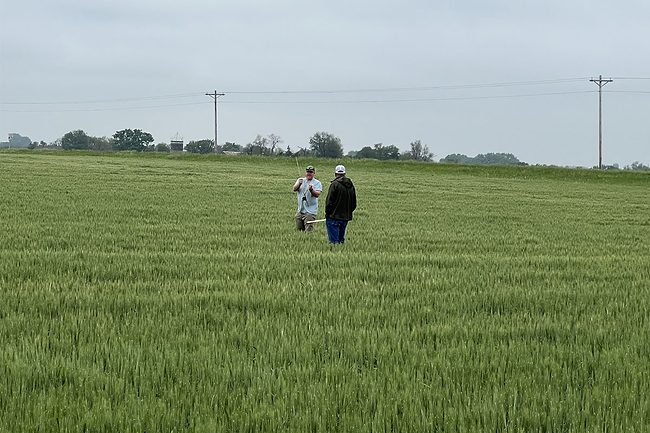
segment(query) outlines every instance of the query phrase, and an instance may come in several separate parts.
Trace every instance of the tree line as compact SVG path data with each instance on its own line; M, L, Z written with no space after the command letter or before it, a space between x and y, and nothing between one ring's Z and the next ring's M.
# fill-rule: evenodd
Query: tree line
M471 157L461 154L451 154L440 160L441 163L468 164L469 165L529 165L526 163L521 161L514 155L510 153L488 153L486 154L479 154L475 157Z
M184 144L179 141L153 144L154 138L150 133L137 129L124 129L115 132L111 137L94 137L87 134L82 130L75 130L67 133L53 143L48 144L43 141L31 143L30 148L55 148L67 150L117 151L158 152L184 151L189 153L206 154L215 153L214 141L210 139L194 140ZM233 153L250 155L291 157L296 156L309 156L331 158L340 158L344 156L340 138L328 132L317 132L310 137L306 146L292 150L290 146L283 147L283 139L274 133L264 136L258 134L253 140L245 145L228 142L216 149L216 153ZM428 146L419 140L411 141L409 150L403 152L396 146L379 143L348 152L346 156L352 158L386 160L408 160L432 162L435 155L430 151ZM529 165L510 153L486 153L471 157L461 154L451 154L439 160L441 163L479 165ZM614 170L650 171L650 166L637 161L629 165L621 168L616 164L604 168Z
M34 142L29 148L60 148L67 150L116 151L159 152L184 151L191 153L206 154L215 152L214 141L210 139L196 140L190 141L184 145L180 142L163 143L153 144L154 138L150 133L137 129L124 129L115 132L112 137L92 137L82 130L76 130L68 132L51 144ZM215 150L219 153L238 153L250 155L273 156L310 156L330 158L338 158L343 157L343 149L340 138L328 132L317 132L309 138L308 145L292 150L290 146L282 147L283 141L280 136L273 134L263 136L258 134L252 141L245 145L227 142ZM411 143L411 150L403 153L394 145L385 146L380 143L372 147L367 146L358 151L352 151L348 153L348 157L382 159L411 159L421 161L432 161L433 157L427 146L422 144L419 139Z

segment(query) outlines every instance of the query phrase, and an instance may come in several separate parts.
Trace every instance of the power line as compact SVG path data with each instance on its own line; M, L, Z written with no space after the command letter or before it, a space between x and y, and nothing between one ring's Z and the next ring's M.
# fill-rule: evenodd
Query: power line
M65 109L47 109L25 110L0 109L0 112L23 113L51 113L74 112L93 112L116 111L141 110L162 108L197 105L204 105L209 102L205 101L203 102L180 103L159 105L147 106L116 107L100 108L87 108Z
M412 87L396 87L353 89L313 90L283 90L241 91L233 90L226 93L243 95L248 94L253 95L326 94L375 93L398 92L410 92L440 90L457 90L541 85L564 84L582 81L590 77L575 77L541 80L483 83L448 85L416 86ZM85 100L51 101L14 101L0 102L0 105L73 105L96 104L147 101L190 98L203 95L203 93L195 92L135 97ZM611 79L622 80L650 80L650 77L614 77ZM133 107L124 109L142 109L182 105L184 104L167 104L148 107ZM79 110L55 110L58 111L101 111L114 109L94 108ZM645 91L625 91L626 93L649 93ZM6 112L23 112L11 110L0 110ZM48 110L43 112L52 112ZM187 103L191 105L195 103ZM617 91L623 93L624 91Z
M242 101L223 101L222 104L322 104L375 104L406 103L456 101L484 100L495 99L504 99L533 97L566 95L595 93L597 91L589 90L577 91L553 92L504 95L491 95L459 97L425 98L395 99L371 99L365 100L361 99L353 100L264 100ZM142 106L81 109L39 110L18 110L0 109L0 112L31 113L74 112L120 111L123 110L141 110L194 105L203 105L209 103L207 102L199 102L172 104ZM206 94L211 96L214 94Z
M321 90L288 90L266 91L236 91L238 90L227 91L231 94L327 94L350 93L368 93L391 92L421 91L434 90L474 89L475 88L489 88L521 86L559 84L583 81L589 77L581 77L577 78L566 78L547 80L525 81L506 82L471 84L449 85L418 86L414 87L399 87L377 88L353 89Z
M182 98L195 97L200 95L200 93L184 93L182 94L177 94L153 96L149 96L126 98L107 99L99 100L73 101L63 101L57 102L53 101L37 102L32 101L26 102L16 102L12 101L8 102L0 102L0 104L7 105L70 105L93 104L121 102L132 102L149 100L172 99L178 99Z
M245 91L229 91L225 93L233 94L330 94L363 93L402 92L420 91L441 90L453 90L523 86L562 84L574 82L581 82L589 77L577 77L575 78L566 78L539 80L483 83L448 85L440 85L405 87L369 88L361 89L309 90ZM176 99L200 96L203 94L196 92L162 95L104 99L88 100L56 101L14 101L0 102L1 105L71 105L94 104L121 102L131 102L164 99Z
M576 94L595 93L595 91L589 90L581 91L552 92L542 93L517 94L507 95L492 95L478 96L456 97L428 98L392 99L345 100L277 100L255 101L228 101L223 103L232 104L347 104L396 103L419 102L454 101L472 100L495 99L502 99L545 96L565 95Z
M637 94L650 94L650 91L632 90L606 90L602 92L605 93L618 93Z

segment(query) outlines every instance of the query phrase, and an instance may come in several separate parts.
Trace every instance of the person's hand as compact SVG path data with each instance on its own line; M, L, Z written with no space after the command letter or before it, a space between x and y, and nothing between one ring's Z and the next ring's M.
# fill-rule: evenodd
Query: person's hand
M303 178L299 178L298 180L298 184L301 185L302 185L303 181Z

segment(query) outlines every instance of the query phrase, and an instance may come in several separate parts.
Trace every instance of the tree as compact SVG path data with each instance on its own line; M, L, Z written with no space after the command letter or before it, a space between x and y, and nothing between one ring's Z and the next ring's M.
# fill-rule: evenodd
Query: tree
M268 147L269 143L269 139L258 134L254 140L253 139L252 145L260 149L260 154L264 155L269 154L269 149Z
M90 141L90 137L82 130L77 130L66 133L61 139L61 144L64 150L85 150L89 148Z
M340 138L326 132L317 132L309 139L310 148L316 156L331 158L339 158L343 156L343 150Z
M134 151L142 151L146 150L147 146L154 141L152 135L139 129L131 130L133 129L125 129L116 132L113 136L114 140L114 148L119 151L133 150Z
M299 147L299 149L292 155L295 156L303 156L301 157L310 156L315 156L313 152L312 151L308 149L303 147Z
M113 143L111 139L107 137L89 137L89 149L97 151L113 151Z
M203 139L205 140L191 141L184 147L187 152L193 153L206 154L214 152L214 141L209 139Z
M485 154L480 154L475 157L473 162L476 164L485 165L518 165L523 164L513 154L509 153L489 153Z
M399 159L400 153L398 148L393 145L383 146L382 143L379 143L374 145L376 156L377 159L384 160L395 160Z
M625 167L626 170L639 171L650 171L650 166L648 166L638 161L634 161L630 166Z
M157 152L170 152L170 146L166 143L162 142L157 144L155 149L156 149Z
M365 159L376 159L377 157L375 149L369 146L365 146L362 148L357 152L356 153L354 157L356 158Z
M280 143L284 142L283 141L280 137L274 134L270 134L267 136L268 142L270 145L270 154L274 156L276 149Z
M511 153L489 153L485 154L480 154L475 157L471 157L461 154L451 154L440 160L441 163L471 164L482 165L527 165L526 163L521 161Z
M244 153L251 155L265 155L269 154L268 143L269 145L269 139L258 134L252 142L247 144L244 148Z
M473 158L471 158L463 154L451 154L440 160L441 163L466 164L471 164L473 160Z
M410 151L411 159L418 161L432 161L434 155L429 150L427 145L423 145L419 139L415 141L410 143L411 150Z
M388 160L395 160L400 159L400 152L398 148L393 145L385 146L381 143L377 143L372 147L366 146L354 154L355 158L371 159Z
M242 152L243 149L241 145L236 144L232 142L226 142L222 147L222 151L227 152L225 151L234 152Z

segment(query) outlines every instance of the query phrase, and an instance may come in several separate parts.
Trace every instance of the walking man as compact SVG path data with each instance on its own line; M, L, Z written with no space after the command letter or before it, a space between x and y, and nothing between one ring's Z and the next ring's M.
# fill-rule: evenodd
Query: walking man
M308 224L309 221L315 221L318 210L318 198L322 191L322 185L320 181L315 178L315 168L310 165L305 168L305 177L297 179L293 187L293 191L297 193L298 209L295 217L297 230L308 232L313 231L313 224Z
M331 181L327 196L326 205L326 224L329 242L333 244L340 244L344 243L346 230L348 221L352 220L352 216L353 212L356 208L356 193L355 188L352 182L346 175L346 168L342 165L337 165L335 169L335 179Z

